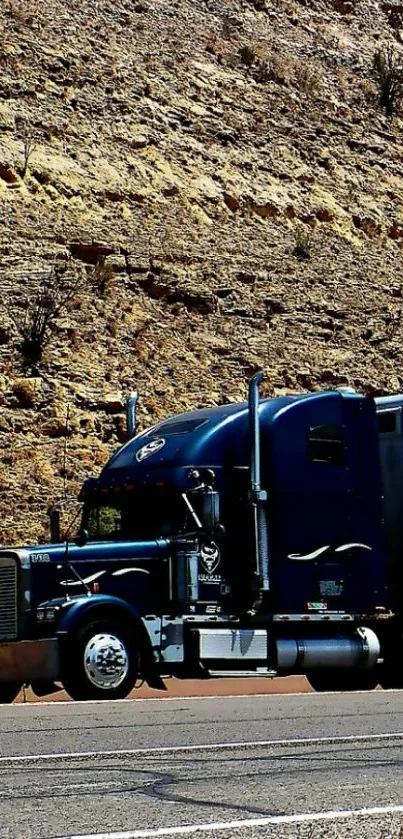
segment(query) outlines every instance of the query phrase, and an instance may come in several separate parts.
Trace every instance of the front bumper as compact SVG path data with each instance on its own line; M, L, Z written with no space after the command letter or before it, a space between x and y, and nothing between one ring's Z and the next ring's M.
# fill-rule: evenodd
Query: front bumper
M53 681L58 678L60 673L59 650L57 638L50 638L28 641L20 641L0 642L0 682L29 682L39 680Z

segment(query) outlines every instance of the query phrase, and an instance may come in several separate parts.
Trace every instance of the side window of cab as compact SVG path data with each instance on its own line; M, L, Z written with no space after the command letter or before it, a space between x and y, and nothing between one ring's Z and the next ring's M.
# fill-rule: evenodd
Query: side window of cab
M344 466L346 463L346 449L343 426L339 424L324 424L311 427L308 434L308 455L311 462L323 463L335 466Z

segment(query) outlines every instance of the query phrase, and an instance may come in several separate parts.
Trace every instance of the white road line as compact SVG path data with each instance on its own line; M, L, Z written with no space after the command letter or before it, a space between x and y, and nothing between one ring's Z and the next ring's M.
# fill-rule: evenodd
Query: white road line
M380 733L357 735L344 735L329 737L317 737L288 739L245 741L191 745L183 745L130 749L37 754L0 756L0 764L7 764L64 760L84 759L104 757L127 757L179 753L193 753L209 751L279 747L289 747L319 745L327 745L347 743L361 743L378 741L403 740L403 732L395 732L393 733Z
M308 813L269 817L256 819L177 826L163 828L92 834L80 834L55 837L55 839L157 839L157 837L187 835L193 833L226 830L235 830L250 827L263 827L273 825L281 825L328 821L338 819L354 818L362 816L372 816L403 813L403 805L391 805L351 810L339 810L315 813Z

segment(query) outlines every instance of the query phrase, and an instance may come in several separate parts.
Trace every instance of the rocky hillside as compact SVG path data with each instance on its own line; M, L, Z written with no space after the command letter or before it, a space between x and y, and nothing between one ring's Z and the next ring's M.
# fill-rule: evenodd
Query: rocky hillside
M402 122L399 111L402 6L367 0L119 0L3 0L0 9L0 542L11 543L45 538L49 502L73 498L83 478L97 471L124 436L124 395L132 388L139 389L141 426L187 408L244 398L248 376L261 366L267 371L266 394L349 385L370 393L401 391L403 192ZM388 115L374 61L389 57L398 91Z

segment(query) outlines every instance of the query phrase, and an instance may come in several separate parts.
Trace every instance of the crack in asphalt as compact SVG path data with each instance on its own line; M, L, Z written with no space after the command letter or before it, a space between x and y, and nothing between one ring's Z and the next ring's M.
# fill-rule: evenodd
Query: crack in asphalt
M137 763L135 770L131 765L103 763L101 757L79 766L61 766L55 763L44 770L34 766L25 767L24 778L30 776L29 787L20 791L14 786L21 774L20 768L0 768L1 785L0 801L17 800L67 798L82 796L141 795L167 803L178 803L193 807L205 807L257 814L267 816L279 812L245 803L241 805L231 802L216 801L190 795L190 788L202 782L208 782L214 785L232 783L240 778L239 764L245 764L245 756L232 755L218 761L216 756L204 755L190 761L182 758L154 757L148 759L144 769ZM351 746L335 747L325 754L317 748L300 755L296 750L278 755L259 755L247 758L249 766L256 764L252 771L241 771L242 782L276 779L281 775L283 780L304 777L332 771L335 767L347 774L357 775L357 769L383 769L401 771L403 764L403 758L391 757L390 748L400 748L400 744L388 745L387 758L375 757L381 747L373 742L364 748L360 744L360 754L355 754ZM47 781L50 773L53 779L56 773L60 778L72 773L72 782L68 778L57 784ZM185 794L167 789L185 784L189 791ZM216 767L225 766L225 772L211 772L211 763ZM92 779L78 781L78 776L91 772ZM112 773L125 774L122 779L110 780ZM196 764L200 769L190 777L186 774L194 769ZM172 763L177 764L180 773L172 772ZM100 773L108 775L108 780L99 779ZM36 783L35 776L41 772L41 781ZM136 782L135 775L147 776ZM160 767L169 763L169 770ZM93 765L102 762L100 766Z

